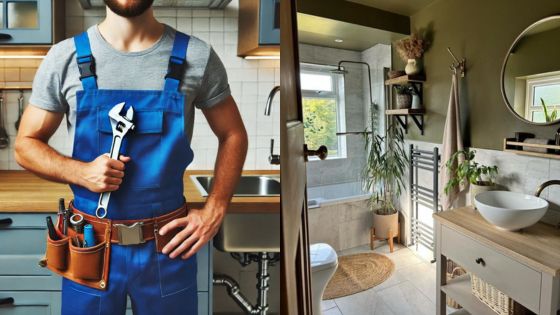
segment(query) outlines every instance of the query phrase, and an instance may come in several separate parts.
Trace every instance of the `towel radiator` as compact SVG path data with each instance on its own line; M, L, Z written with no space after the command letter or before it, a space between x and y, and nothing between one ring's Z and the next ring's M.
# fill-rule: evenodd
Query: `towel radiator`
M433 258L432 262L435 262L435 248L434 225L432 214L439 211L438 198L438 177L439 173L440 157L438 148L434 147L433 151L421 150L411 144L410 146L409 173L410 209L410 229L411 241L409 247L414 245L417 251L420 244L433 251ZM423 183L429 183L429 180L420 180L420 171L428 172L431 176L432 185L423 185Z

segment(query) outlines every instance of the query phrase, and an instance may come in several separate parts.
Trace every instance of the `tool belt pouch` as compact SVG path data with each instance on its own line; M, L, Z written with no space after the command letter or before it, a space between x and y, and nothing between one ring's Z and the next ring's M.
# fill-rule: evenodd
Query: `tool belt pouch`
M59 275L80 284L93 288L106 291L108 279L111 244L110 230L110 221L104 222L97 222L93 225L96 241L96 245L89 247L81 247L75 246L71 240L77 237L83 242L83 234L78 234L70 227L68 227L66 236L60 232L62 223L60 216L56 225L56 231L60 239L58 240L53 240L47 235L45 257L38 263L43 267L45 267Z

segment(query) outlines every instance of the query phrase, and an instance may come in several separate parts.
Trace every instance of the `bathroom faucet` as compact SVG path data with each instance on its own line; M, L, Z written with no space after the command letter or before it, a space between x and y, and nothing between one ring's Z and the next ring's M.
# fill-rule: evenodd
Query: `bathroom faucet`
M264 116L270 116L272 105L272 103L276 94L280 91L280 86L275 86L270 92L266 103Z
M542 191L547 187L553 185L560 185L560 180L550 180L541 184L537 189L535 193L535 196L539 197Z
M271 113L272 103L276 94L280 91L280 86L275 86L270 92L266 103L264 115L269 117ZM276 154L274 154L274 139L271 139L270 151L270 155L268 159L270 164L273 165L279 165L280 163L280 155Z

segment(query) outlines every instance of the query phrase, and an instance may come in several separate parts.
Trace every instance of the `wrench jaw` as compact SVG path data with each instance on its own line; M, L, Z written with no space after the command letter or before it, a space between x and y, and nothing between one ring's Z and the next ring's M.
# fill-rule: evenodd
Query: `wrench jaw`
M117 135L121 137L124 137L128 131L134 129L134 125L133 121L134 113L133 107L129 107L125 115L120 115L125 105L125 102L121 102L113 107L109 112L109 116L112 128L113 136Z

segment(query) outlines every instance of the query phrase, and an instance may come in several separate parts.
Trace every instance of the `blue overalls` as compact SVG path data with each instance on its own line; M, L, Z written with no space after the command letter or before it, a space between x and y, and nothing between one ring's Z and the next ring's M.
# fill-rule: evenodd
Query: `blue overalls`
M131 161L126 164L125 175L119 190L112 193L106 218L115 220L132 219L142 219L160 216L181 207L185 202L183 194L183 173L194 157L185 133L184 113L185 95L179 91L186 63L186 54L189 38L186 34L176 33L167 75L162 80L164 90L114 90L98 89L93 58L87 33L85 32L74 38L83 89L77 92L77 113L73 154L74 159L88 162L111 150L112 132L108 111L121 101L134 108L135 129L126 136L121 152L131 157ZM131 300L134 313L150 315L159 314L197 314L196 271L196 255L186 261L180 258L170 259L167 255L156 252L155 243L152 239L143 244L126 246L113 244L111 250L109 279L106 291L90 288L63 278L62 315L79 314L90 315L105 314L112 315L125 313L127 294ZM79 186L72 185L75 208L94 216L99 195ZM135 78L139 80L149 80L153 78Z

